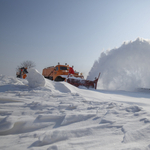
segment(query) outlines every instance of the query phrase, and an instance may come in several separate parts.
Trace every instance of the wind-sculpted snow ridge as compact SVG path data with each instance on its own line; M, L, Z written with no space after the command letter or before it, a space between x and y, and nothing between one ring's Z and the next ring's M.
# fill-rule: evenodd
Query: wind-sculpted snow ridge
M134 41L125 42L118 48L116 48L106 52L102 52L98 60L99 61L96 61L91 69L87 78L90 79L94 79L101 71L101 76L99 81L98 84L98 88L108 89L119 90L132 90L136 88L150 88L150 77L149 79L150 74L150 70L149 66L150 62L149 55L150 57L150 40L146 40L141 38L138 38Z
M108 149L115 150L136 150L134 149L146 150L150 149L150 114L143 108L150 106L148 102L150 96L147 92L145 97L142 97L144 93L140 95L137 93L121 93L109 92L83 89L79 89L65 82L55 82L45 79L45 85L31 88L28 84L28 81L22 79L8 78L1 75L0 88L0 149L7 150L11 149L32 150L82 150L104 150ZM141 101L141 107L140 105L139 98Z

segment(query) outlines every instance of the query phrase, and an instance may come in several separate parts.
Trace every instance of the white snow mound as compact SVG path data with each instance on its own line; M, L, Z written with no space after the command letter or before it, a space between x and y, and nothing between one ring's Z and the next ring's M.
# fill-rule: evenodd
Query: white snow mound
M33 69L28 69L27 79L28 81L28 85L33 88L38 87L44 86L45 84L45 80L43 76L35 69L31 68Z

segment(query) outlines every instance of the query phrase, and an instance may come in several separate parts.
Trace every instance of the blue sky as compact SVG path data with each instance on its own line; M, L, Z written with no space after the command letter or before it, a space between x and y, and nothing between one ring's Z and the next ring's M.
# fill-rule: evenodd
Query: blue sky
M72 0L0 0L0 21L1 19L0 28L0 74L15 76L16 67L22 62L28 60L35 62L37 70L42 73L42 69L49 66L55 65L59 62L63 64L67 63L72 66L73 65L76 70L81 72L86 76L93 65L94 61L98 59L102 51L106 51L108 49L113 49L114 47L118 47L125 41L134 40L138 37L142 37L146 39L150 39L150 0Z

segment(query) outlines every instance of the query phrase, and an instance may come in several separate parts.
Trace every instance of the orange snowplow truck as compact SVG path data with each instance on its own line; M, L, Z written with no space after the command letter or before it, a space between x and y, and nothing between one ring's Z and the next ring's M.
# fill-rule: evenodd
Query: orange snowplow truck
M59 81L63 81L68 77L69 73L69 67L70 69L69 65L65 64L66 65L60 65L58 62L58 65L49 67L43 69L42 75L46 78L51 79L49 80ZM74 74L71 75L74 77L84 78L83 77L81 73L79 76L79 72L76 72L75 70Z

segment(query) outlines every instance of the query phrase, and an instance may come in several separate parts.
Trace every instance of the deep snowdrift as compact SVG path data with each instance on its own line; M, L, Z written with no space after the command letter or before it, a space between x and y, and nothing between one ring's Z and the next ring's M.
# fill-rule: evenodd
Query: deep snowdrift
M115 150L149 150L150 148L150 103L149 101L150 97L150 91L142 92L132 92L95 90L79 89L65 82L55 82L42 78L36 70L32 70L30 73L31 77L29 81L0 75L0 145L0 149L5 150L15 149L16 150L24 150L28 149L33 150L97 150L104 150L108 149ZM37 78L36 86L31 86L36 80ZM35 78L31 78L33 74Z
M90 79L94 79L96 75L97 76L99 72L101 72L101 76L98 84L98 88L110 89L125 90L129 90L137 88L150 88L150 66L149 68L150 62L150 57L149 59L150 53L150 40L146 40L141 38L138 38L134 41L124 42L122 46L118 48L116 48L106 52L102 52L98 61L96 61L91 69L87 78Z

